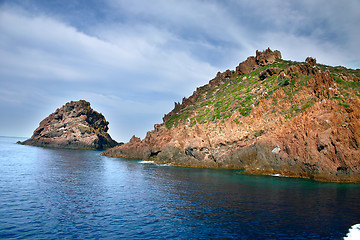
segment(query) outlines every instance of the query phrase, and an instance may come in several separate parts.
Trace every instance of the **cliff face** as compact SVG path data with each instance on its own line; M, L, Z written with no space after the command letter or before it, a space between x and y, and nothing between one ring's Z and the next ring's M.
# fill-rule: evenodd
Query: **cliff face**
M40 122L39 127L34 132L31 138L21 143L21 144L37 146L79 149L105 149L116 146L117 142L113 140L107 132L108 128L108 123L103 115L95 111L90 107L90 103L83 100L78 101L73 101L69 102Z
M175 103L175 108L163 117L164 123L155 125L154 130L148 132L143 140L133 137L129 143L107 150L103 154L107 156L139 158L179 166L244 169L247 173L264 174L279 174L287 176L310 178L319 180L341 182L360 182L360 71L317 64L315 59L310 57L303 63L282 60L280 52L268 49L263 52L257 52L255 57L250 57L235 69L220 73L206 85L197 89L192 96L183 99L182 103Z

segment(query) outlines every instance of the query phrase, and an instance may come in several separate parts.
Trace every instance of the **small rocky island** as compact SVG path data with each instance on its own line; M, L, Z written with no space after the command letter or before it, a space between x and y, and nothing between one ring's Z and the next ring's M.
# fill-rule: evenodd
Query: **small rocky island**
M43 120L40 123L39 127L34 132L31 138L23 142L17 142L20 144L45 147L67 148L76 149L94 149L101 150L116 146L117 142L113 140L107 132L108 130L108 123L103 115L95 111L90 107L90 103L84 100L78 101L70 101Z
M154 125L154 130L148 132L143 140L134 136L128 143L106 150L102 155L116 157L137 158L175 166L242 169L247 173L271 175L279 175L337 182L360 182L360 70L355 70L318 64L314 58L309 57L303 62L283 60L280 52L268 49L264 51L257 51L255 56L249 57L234 69L220 73L207 84L196 89L192 96L183 99L181 103L175 103L174 109L164 116L163 123Z

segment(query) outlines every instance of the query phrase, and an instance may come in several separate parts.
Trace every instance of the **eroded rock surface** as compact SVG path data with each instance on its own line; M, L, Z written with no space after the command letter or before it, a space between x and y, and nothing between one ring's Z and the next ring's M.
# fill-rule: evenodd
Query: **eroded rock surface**
M255 57L248 58L243 65L239 65L235 71L228 70L219 74L206 85L199 88L188 98L184 98L182 103L176 103L174 109L164 117L162 124L155 125L154 130L148 132L143 140L133 137L129 143L107 150L103 154L107 156L138 158L176 166L243 169L248 173L269 175L274 174L338 182L360 182L360 85L359 81L360 71L343 68L320 65L316 63L316 59L309 57L302 63L282 60L280 52L268 50L257 52Z
M116 146L117 142L113 140L107 132L108 130L108 123L103 115L95 111L90 107L90 103L81 99L80 101L70 101L40 122L39 127L34 132L31 138L23 142L18 142L21 144L37 146L62 148L83 149L97 149L101 150Z

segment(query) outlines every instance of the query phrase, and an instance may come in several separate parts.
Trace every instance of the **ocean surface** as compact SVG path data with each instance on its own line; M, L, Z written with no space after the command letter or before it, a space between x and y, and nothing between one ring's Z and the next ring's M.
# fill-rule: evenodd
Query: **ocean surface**
M237 170L198 169L162 166L137 160L119 159L100 156L100 151L54 149L18 145L14 143L22 138L0 137L0 239L345 239L353 239L359 232L360 224L360 184L346 184L322 183L309 180L280 177L248 176Z

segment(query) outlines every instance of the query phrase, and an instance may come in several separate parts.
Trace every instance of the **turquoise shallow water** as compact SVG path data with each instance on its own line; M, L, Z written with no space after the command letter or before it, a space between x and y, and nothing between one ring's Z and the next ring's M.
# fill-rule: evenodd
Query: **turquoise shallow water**
M146 164L141 161L103 157L96 151L51 149L18 145L14 142L24 139L0 137L0 238L5 239L115 239L255 239L343 239L351 226L360 222L360 185L321 183L308 180L276 177L248 176L236 170L193 169Z

